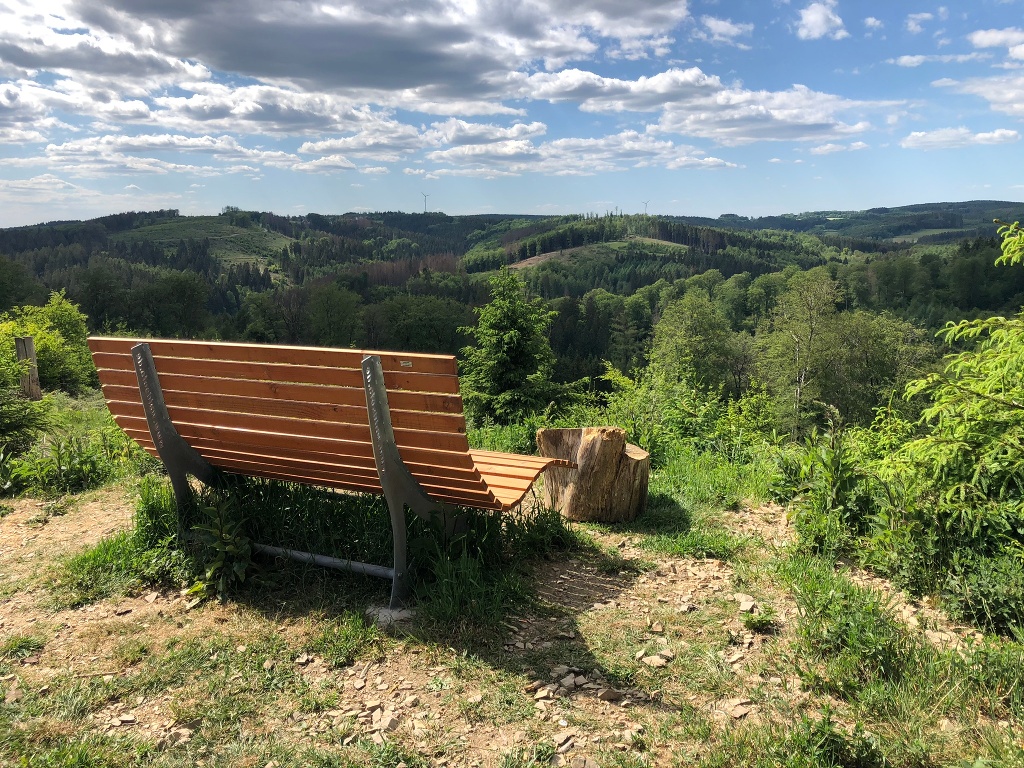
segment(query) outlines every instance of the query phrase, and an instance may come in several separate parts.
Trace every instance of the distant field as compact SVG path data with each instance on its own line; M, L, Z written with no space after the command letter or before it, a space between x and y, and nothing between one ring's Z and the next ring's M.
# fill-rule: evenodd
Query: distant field
M676 244L666 241L649 238L638 237L625 241L615 241L590 244L578 247L543 253L515 263L509 266L513 269L519 269L533 267L551 260L570 261L588 257L603 257L614 256L625 250L630 243L639 242L655 245L662 249L677 249L685 252L686 246Z
M219 216L197 216L148 226L112 235L110 239L114 242L126 242L149 240L166 247L175 247L180 240L191 238L198 239L209 238L211 245L211 253L227 264L256 261L262 266L267 266L272 258L291 242L290 238L275 232L271 232L256 228L243 228L232 225Z

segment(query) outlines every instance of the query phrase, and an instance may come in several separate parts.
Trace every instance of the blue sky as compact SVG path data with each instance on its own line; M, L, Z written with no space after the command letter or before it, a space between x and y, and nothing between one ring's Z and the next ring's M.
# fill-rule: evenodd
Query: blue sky
M1024 200L1024 0L976 0L946 3L833 0L648 0L396 0L378 3L285 0L0 0L0 227L170 206L188 214L217 213L226 205L290 214L382 210L551 214L618 210L672 215L769 214L976 199Z

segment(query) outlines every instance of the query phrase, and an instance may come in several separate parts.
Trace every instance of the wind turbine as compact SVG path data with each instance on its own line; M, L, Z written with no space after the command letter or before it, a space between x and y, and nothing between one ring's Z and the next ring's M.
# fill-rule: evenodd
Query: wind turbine
M647 209L648 203L651 201L647 200L649 201L642 201L645 207L645 215L647 215Z
M424 199L424 213L428 212L427 211L427 199L430 195L427 193L422 193L421 191L421 195L423 195Z

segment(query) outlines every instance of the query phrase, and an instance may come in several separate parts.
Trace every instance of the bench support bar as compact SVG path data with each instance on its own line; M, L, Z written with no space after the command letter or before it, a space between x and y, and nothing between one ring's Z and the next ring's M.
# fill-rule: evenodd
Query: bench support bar
M289 559L322 567L351 571L355 573L393 580L394 576L394 569L379 565L347 560L301 551L261 544L252 544L252 550L256 552Z

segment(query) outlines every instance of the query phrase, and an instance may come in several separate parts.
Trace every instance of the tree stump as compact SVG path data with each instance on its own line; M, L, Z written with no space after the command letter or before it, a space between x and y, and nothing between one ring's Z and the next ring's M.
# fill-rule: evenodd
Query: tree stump
M545 503L572 521L623 522L634 520L646 508L650 463L649 454L639 447L626 442L624 429L616 427L587 427L572 429L541 429L536 433L539 455L570 460L578 464L576 469L549 467L545 472L543 487Z

